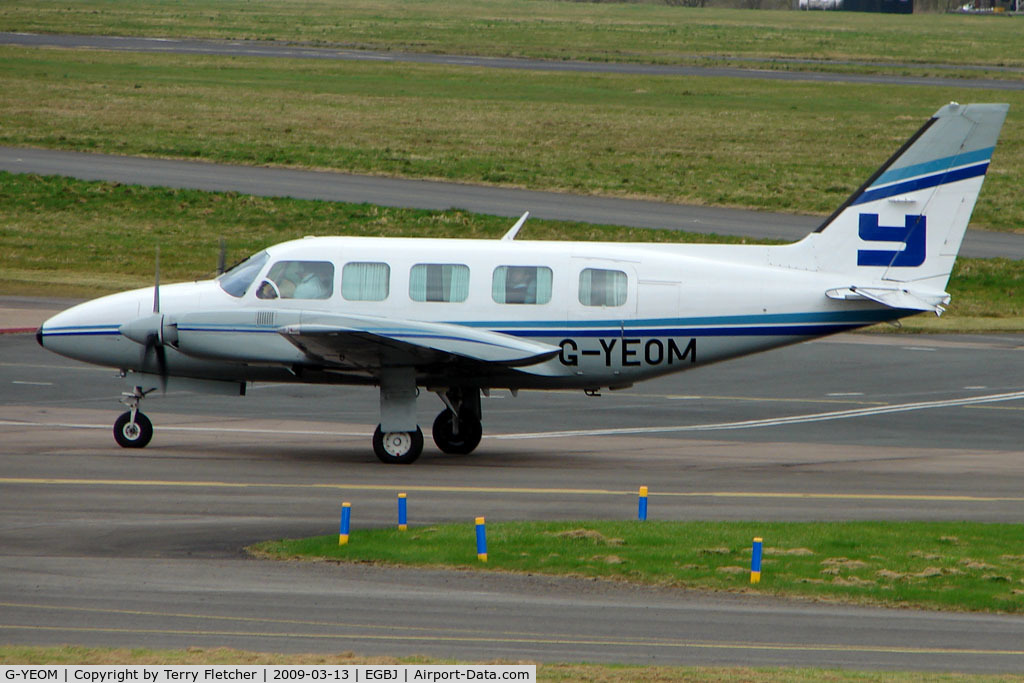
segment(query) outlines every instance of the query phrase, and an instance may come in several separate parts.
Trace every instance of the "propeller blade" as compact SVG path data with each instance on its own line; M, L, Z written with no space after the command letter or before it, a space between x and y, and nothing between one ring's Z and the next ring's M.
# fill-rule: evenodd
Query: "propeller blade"
M166 351L164 345L161 344L155 347L159 372L161 392L165 394L167 389L168 371L166 357Z
M169 374L167 364L166 355L166 351L159 331L154 330L146 335L141 357L140 362L140 369L145 372L151 350L153 351L157 366L157 373L160 378L161 391L166 392L167 379Z

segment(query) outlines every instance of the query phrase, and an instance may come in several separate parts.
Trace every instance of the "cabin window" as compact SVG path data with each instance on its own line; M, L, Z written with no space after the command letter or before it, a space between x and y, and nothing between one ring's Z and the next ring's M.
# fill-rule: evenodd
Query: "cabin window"
M389 295L390 267L387 263L367 262L350 262L343 267L342 278L342 294L345 299L353 301L381 301L387 299Z
M333 293L334 269L333 263L322 261L279 261L272 266L257 291L257 297L261 299L329 299Z
M269 258L266 251L259 253L232 267L218 278L219 286L227 293L234 297L239 298L243 296L254 281Z
M456 264L417 264L412 267L410 274L409 295L414 301L427 302L461 302L467 299L469 292L469 269L466 265Z
M492 282L492 297L495 302L507 304L545 304L550 301L552 292L552 272L550 268L542 266L501 266L495 269Z
M621 306L625 304L627 295L627 275L623 271L587 268L581 271L579 281L579 302L586 306Z

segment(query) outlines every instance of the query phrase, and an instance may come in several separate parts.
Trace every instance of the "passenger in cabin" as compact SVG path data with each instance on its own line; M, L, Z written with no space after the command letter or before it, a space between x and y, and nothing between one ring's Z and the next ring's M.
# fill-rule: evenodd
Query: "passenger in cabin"
M512 304L537 304L537 290L536 267L509 267L507 273L505 299L505 303Z

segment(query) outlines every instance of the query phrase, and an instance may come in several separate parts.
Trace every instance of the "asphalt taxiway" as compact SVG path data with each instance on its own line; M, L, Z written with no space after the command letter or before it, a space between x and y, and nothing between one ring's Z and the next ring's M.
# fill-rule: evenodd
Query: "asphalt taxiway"
M441 657L697 664L786 665L1013 673L1024 669L1024 619L1014 616L877 609L636 587L570 579L254 560L243 554L244 545L263 539L335 533L340 500L352 501L356 528L393 524L395 493L409 492L412 525L474 520L632 518L639 484L650 487L652 519L962 519L1017 522L1024 507L1024 337L841 336L682 374L591 399L579 393L497 392L484 402L486 438L473 456L444 456L430 446L413 467L388 467L377 462L368 445L378 400L374 389L256 386L244 399L168 393L143 405L157 427L152 445L139 453L117 449L109 434L122 384L110 371L63 360L40 349L30 335L1 335L0 351L0 638L9 643L71 643L133 647L237 647L257 650L423 654ZM425 422L441 407L425 396L419 404Z

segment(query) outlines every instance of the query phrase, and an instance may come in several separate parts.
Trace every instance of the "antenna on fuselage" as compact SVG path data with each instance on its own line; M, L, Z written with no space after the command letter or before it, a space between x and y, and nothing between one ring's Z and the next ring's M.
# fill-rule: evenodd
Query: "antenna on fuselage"
M510 229L501 238L502 241L513 241L529 216L529 211L526 211Z
M160 286L160 268L159 259L160 251L159 246L156 246L155 257L155 275L153 313L160 313L159 284Z
M226 244L224 239L222 236L219 240L219 252L217 268L217 274L218 276L224 273L226 269Z

